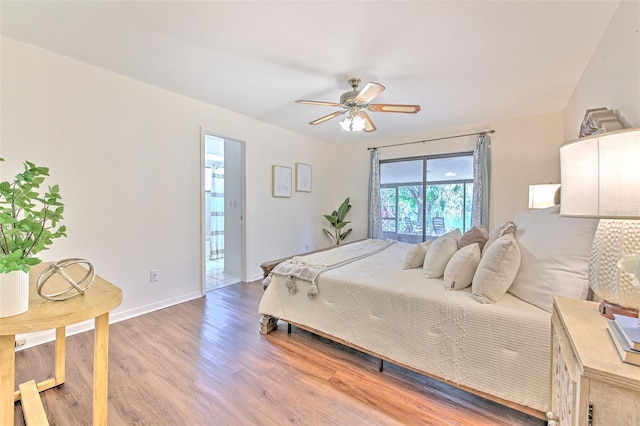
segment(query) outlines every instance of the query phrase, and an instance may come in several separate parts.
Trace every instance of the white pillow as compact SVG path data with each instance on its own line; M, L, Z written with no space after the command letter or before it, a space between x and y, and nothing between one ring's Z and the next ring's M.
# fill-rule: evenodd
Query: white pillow
M459 242L462 236L462 233L460 229L456 229L452 231L451 231L440 236L440 238L451 238L455 239L456 243L460 243Z
M478 243L473 243L463 247L455 253L449 261L444 272L444 279L445 287L449 290L461 290L471 285L472 280L481 258L481 251Z
M514 234L517 227L512 221L508 221L493 229L489 235L489 237L483 248L483 254L493 242L494 242L500 237L506 234Z
M426 254L428 248L431 244L433 240L429 240L422 243L416 245L409 250L406 254L403 269L412 269L420 267L423 265Z
M529 210L528 212L532 214L559 214L560 212L560 204L558 204L553 206L542 209Z
M423 268L424 278L439 278L443 276L446 267L450 259L457 252L457 242L455 238L442 236L432 242L428 249L424 261Z
M499 238L487 248L481 259L472 281L472 292L474 299L481 303L495 303L504 295L512 284L520 266L521 256L520 250L513 234L506 234Z
M512 287L509 292L522 299L551 313L553 296L558 295L579 299L586 299L589 287L588 280L588 268L591 249L598 222L597 219L574 218L561 216L557 213L546 214L527 212L519 212L514 219L517 226L516 237L522 252L522 263Z

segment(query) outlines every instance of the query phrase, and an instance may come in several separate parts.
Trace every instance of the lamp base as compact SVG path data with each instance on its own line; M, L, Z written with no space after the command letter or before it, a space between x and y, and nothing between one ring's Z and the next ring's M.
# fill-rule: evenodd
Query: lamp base
M637 309L628 308L623 306L608 302L606 300L602 300L599 306L599 312L604 316L609 319L614 319L613 314L621 315L626 316L633 317L637 318L639 313Z

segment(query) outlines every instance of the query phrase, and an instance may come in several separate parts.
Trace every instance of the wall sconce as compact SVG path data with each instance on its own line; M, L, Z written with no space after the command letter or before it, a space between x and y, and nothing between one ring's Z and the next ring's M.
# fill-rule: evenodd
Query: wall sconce
M560 184L554 184L551 183L547 184L537 184L529 185L529 209L541 209L551 207L560 203L560 197L559 192Z
M613 132L603 133L564 144L560 149L562 193L561 215L601 218L597 229L592 248L589 270L589 281L592 291L603 300L600 306L601 313L609 318L614 313L637 317L640 304L640 289L633 284L633 275L619 271L618 262L621 257L640 251L640 185L640 129L627 129Z

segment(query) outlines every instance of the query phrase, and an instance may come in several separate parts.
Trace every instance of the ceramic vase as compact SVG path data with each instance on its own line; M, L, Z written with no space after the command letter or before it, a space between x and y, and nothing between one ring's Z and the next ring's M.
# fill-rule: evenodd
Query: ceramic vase
M21 314L27 311L29 307L29 274L22 271L13 271L6 273L0 274L0 318L8 317Z

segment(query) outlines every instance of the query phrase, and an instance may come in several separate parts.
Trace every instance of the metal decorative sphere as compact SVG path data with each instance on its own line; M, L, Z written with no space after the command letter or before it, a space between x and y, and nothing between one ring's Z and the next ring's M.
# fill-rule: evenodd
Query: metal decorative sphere
M58 261L52 264L42 272L38 278L36 285L37 293L42 297L49 300L60 301L72 298L79 295L84 295L85 291L92 285L95 278L95 273L93 265L89 261L78 258L69 258ZM70 285L65 289L56 293L47 294L43 292L43 288L49 278L51 278L54 274L58 274L67 281ZM81 279L77 281L70 277L64 270L64 268L74 264L84 264L88 266L87 272Z

